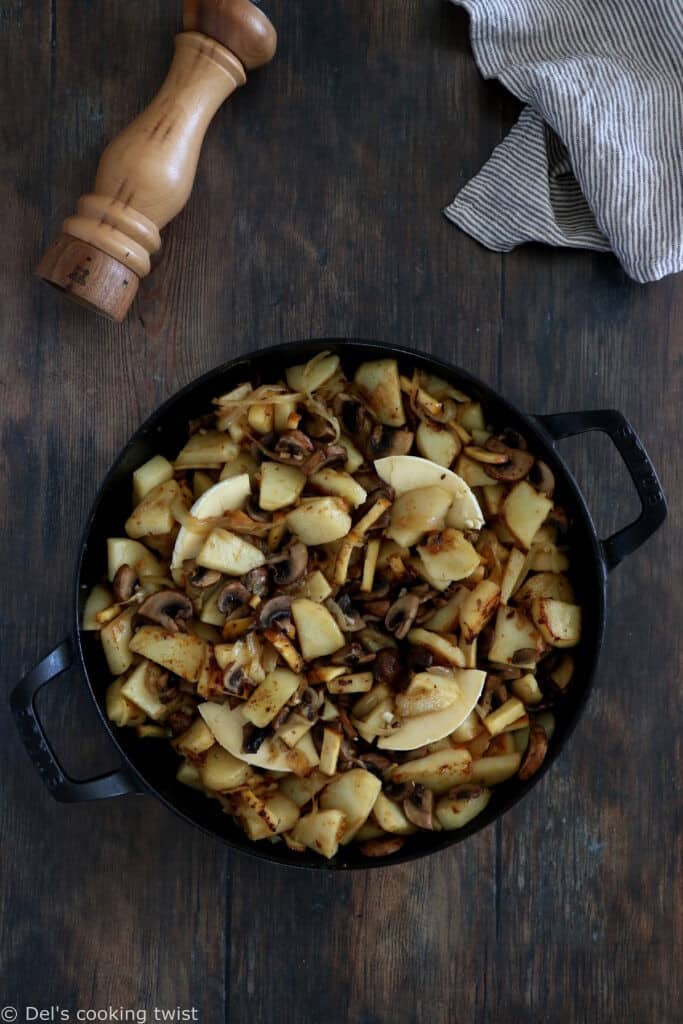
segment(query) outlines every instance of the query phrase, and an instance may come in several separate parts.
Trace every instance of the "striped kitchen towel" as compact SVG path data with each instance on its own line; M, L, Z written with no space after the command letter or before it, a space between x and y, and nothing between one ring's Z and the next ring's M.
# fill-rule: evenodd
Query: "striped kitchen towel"
M445 211L448 218L492 250L507 251L526 241L614 252L629 276L643 283L683 270L683 0L452 0L470 13L472 46L479 69L486 78L497 78L526 105L517 123L478 174L466 184Z

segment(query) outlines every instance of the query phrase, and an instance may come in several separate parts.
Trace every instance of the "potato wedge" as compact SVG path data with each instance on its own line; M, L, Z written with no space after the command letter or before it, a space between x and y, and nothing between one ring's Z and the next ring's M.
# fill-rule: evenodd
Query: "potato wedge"
M302 653L305 660L310 661L316 658L332 654L344 646L345 642L344 636L332 615L324 606L307 598L296 598L292 603L292 616L297 633L297 639Z
M445 749L394 767L391 773L392 781L398 784L411 781L421 784L438 793L446 791L469 780L471 776L473 764L471 755L467 749Z
M120 676L110 684L106 691L105 706L108 719L120 727L138 725L144 723L146 716L145 712L122 694L122 687L125 680Z
M289 388L296 392L313 392L333 377L339 367L340 361L338 356L330 352L319 357L317 356L305 364L289 367L286 372L286 378Z
M346 825L341 842L343 846L349 843L353 838L358 829L369 817L382 785L381 780L371 773L362 769L352 769L331 782L320 795L319 805L322 810L337 810L343 813Z
M261 476L259 502L260 508L268 511L272 511L287 507L295 503L299 497L306 482L306 477L302 471L296 467L274 462L264 462L261 467Z
M383 831L399 835L409 835L416 832L417 828L407 817L398 803L386 797L381 791L378 795L372 810L372 818Z
M518 751L514 753L484 757L473 761L471 765L471 781L482 783L487 786L498 784L512 777L518 771L521 761L521 755Z
M299 506L288 514L286 520L288 528L307 546L313 546L330 543L346 536L351 529L352 523L345 502L336 497L323 497L319 498L304 498Z
M214 743L207 751L203 761L197 767L202 785L209 791L223 793L228 792L246 784L251 778L253 773L250 767L236 758L220 746Z
M265 563L265 557L262 551L240 536L222 528L214 528L208 535L197 557L198 564L209 569L214 569L226 575L233 576L241 576Z
M401 427L406 423L401 393L400 380L397 362L393 359L384 359L362 363L358 368L354 379L360 393L381 424L393 427Z
M292 839L328 859L334 857L337 852L341 837L345 835L347 828L347 819L342 811L335 809L329 809L313 812L300 818L292 830Z
M278 668L267 675L265 680L257 687L243 706L242 710L245 718L257 727L262 728L269 724L300 686L305 683L304 678L288 669Z
M204 661L206 648L204 641L190 633L176 633L168 631L159 626L145 625L138 630L130 641L130 651L158 664L191 683L197 681Z
M460 440L448 428L422 420L417 429L415 439L416 446L421 455L432 462L445 467L449 467L460 451L462 446Z
M463 601L460 611L460 624L462 637L466 643L471 643L482 630L496 611L501 599L501 587L490 580L485 579L469 592Z
M97 619L97 615L110 607L114 604L114 600L112 592L110 588L101 584L97 584L92 589L88 595L84 607L81 623L81 631L99 631L103 624Z
M108 579L112 581L121 565L126 564L133 568L140 578L146 575L157 576L163 576L163 570L160 562L141 542L127 538L109 538L107 542L108 568Z
M402 718L409 717L442 710L454 704L461 696L461 692L458 682L453 676L426 671L416 673L411 680L406 690L396 696L395 702L397 714Z
M576 605L546 597L534 598L531 607L531 613L534 622L539 629L544 640L550 645L563 648L575 646L579 642L581 635L581 608Z
M309 481L312 486L324 494L336 496L342 498L354 509L360 506L367 500L367 491L348 473L328 468L324 468L310 476Z
M552 572L542 572L530 576L514 595L515 603L521 605L529 606L537 598L550 598L572 604L575 600L573 589L567 577L561 574Z
M427 572L432 579L447 583L470 577L480 563L480 558L476 550L460 530L450 528L435 533L429 534L422 543L418 545L418 554Z
M133 512L126 522L124 527L128 536L135 539L150 535L162 535L170 533L175 523L175 518L171 510L172 503L180 496L180 488L177 482L171 479L164 482L150 490L135 508Z
M171 463L161 455L155 455L133 472L133 500L136 505L143 500L148 493L160 485L172 479L174 471Z
M215 431L206 431L194 434L179 453L174 464L175 469L217 468L237 457L238 453L238 445L223 432Z
M436 802L435 811L436 817L443 829L447 831L459 829L466 825L484 810L490 801L491 791L483 787L464 787L460 792L456 791L451 795L445 795Z
M101 629L100 638L109 669L112 675L121 675L126 672L133 662L133 654L131 646L131 642L133 635L133 619L137 612L137 607L133 606L128 608Z
M512 596L520 585L528 569L528 563L527 556L517 548L511 548L505 567L501 584L501 591L500 600L502 604L508 604Z
M386 537L394 541L401 547L409 547L416 543L426 533L443 528L447 512L453 501L452 495L445 489L436 485L432 485L405 492L396 499L392 508L390 525L385 532Z
M538 530L545 520L553 507L553 502L544 495L537 491L527 482L523 480L513 486L502 505L501 514L505 524L511 533L525 550L529 549Z
M495 663L513 665L519 668L534 669L543 651L543 638L533 622L520 610L500 605L497 615L493 642L489 652L489 660Z

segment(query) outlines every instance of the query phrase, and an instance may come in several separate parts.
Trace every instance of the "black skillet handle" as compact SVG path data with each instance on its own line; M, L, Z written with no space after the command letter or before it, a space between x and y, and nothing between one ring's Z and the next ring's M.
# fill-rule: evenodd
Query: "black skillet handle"
M79 802L141 792L135 782L122 770L116 770L89 780L78 781L70 778L60 765L48 741L35 709L36 695L41 688L69 668L73 661L72 643L67 639L54 648L35 668L26 675L13 691L10 698L10 706L22 740L43 781L55 799L61 802Z
M668 512L664 492L653 465L634 429L624 415L615 410L598 410L586 412L570 412L561 414L536 416L538 420L555 440L590 431L602 431L608 435L618 450L630 474L641 502L641 514L634 522L623 528L602 542L603 551L607 568L611 570L624 558L640 547L663 523Z

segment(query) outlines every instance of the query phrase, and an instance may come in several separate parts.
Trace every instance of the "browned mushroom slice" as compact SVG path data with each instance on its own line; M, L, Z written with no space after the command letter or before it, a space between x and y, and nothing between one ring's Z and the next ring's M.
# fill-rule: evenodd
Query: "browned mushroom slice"
M221 590L216 602L216 606L219 612L229 616L249 603L252 595L240 581L233 581L225 585Z
M395 688L402 686L407 680L406 670L402 664L399 652L395 648L387 647L378 651L373 666L373 677L375 682L379 684L385 684Z
M334 444L330 444L325 446L318 446L314 452L309 456L301 466L302 471L309 477L323 468L330 467L336 465L344 466L348 457L346 449L342 445Z
M544 727L536 721L530 729L527 749L518 772L518 777L524 782L537 773L545 758L548 748L548 739Z
M119 602L129 600L132 596L138 581L138 576L135 570L129 565L125 563L120 565L115 574L112 584L112 590L115 601Z
M281 433L274 450L274 456L278 461L297 464L302 463L315 451L315 444L302 431L293 430Z
M380 857L389 856L396 853L401 849L405 842L405 838L398 836L388 836L379 838L367 840L359 844L359 850L364 856L371 857Z
M508 461L501 464L483 464L484 472L493 479L502 482L517 482L525 478L534 465L534 457L525 450L509 447L496 438L489 438L483 447L491 452L508 455Z
M432 791L423 786L418 784L411 795L403 801L403 811L407 818L420 829L433 830L433 821L432 817L434 804L434 795Z
M223 688L226 693L232 696L247 699L251 694L256 685L246 674L241 665L233 663L227 666L223 674Z
M295 542L284 552L270 559L267 563L271 568L274 583L279 586L289 585L300 579L306 571L308 563L308 548L301 542Z
M403 429L395 429L378 423L373 429L370 436L368 445L370 458L374 460L379 458L394 455L407 455L412 447L415 432Z
M393 762L387 757L375 752L368 752L359 755L358 760L366 767L377 774L382 775L392 767Z
M528 476L529 481L535 489L549 497L552 497L555 489L555 477L548 465L544 461L537 459L529 471Z
M292 598L287 595L280 595L270 599L263 604L260 610L258 618L258 625L262 628L268 628L272 626L277 625L291 619L291 612Z
M138 612L140 616L158 624L171 632L186 631L186 621L192 618L194 609L191 600L185 594L175 590L166 589L158 591L146 598L139 607Z
M366 621L353 606L350 596L345 593L341 593L338 597L336 601L330 598L325 601L325 606L330 612L340 628L344 633L353 632L358 632L366 627Z
M384 623L387 630L395 635L398 640L406 637L414 622L420 606L419 596L411 593L406 593L395 601L386 613Z
M527 450L528 446L526 440L523 435L518 432L514 428L506 427L497 435L497 440L507 447L522 450Z
M353 667L374 661L376 656L374 652L366 651L362 644L356 640L337 651L332 655L330 660L333 665L345 665L349 667Z
M362 403L343 393L339 393L335 398L333 404L333 409L336 415L340 417L345 430L352 435L357 435L362 432L367 423L369 418L367 410Z
M310 721L316 720L320 709L324 703L325 695L322 689L318 690L310 686L306 686L302 691L300 697L300 702L297 706L297 710L306 718Z
M270 578L268 569L265 565L253 569L242 578L243 585L254 595L260 597L266 597L270 588Z
M309 437L321 442L333 442L336 438L336 432L332 423L326 418L315 413L307 414L304 422L305 432Z
M221 580L221 573L215 570L195 565L187 576L187 584L198 589L205 589L215 585Z

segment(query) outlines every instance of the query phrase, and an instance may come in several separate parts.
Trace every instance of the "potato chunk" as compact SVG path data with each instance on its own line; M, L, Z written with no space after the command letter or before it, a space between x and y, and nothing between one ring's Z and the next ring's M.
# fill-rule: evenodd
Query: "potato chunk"
M296 628L299 645L304 658L308 661L331 654L343 647L345 642L344 636L332 615L324 606L307 598L297 598L292 603L292 617Z
M467 749L445 749L405 763L392 769L391 779L398 784L411 781L419 783L436 792L444 792L453 787L469 780L472 772L472 757Z
M158 559L140 542L127 538L109 538L107 542L108 568L108 578L112 582L121 565L126 564L135 570L138 576L151 575L162 576L162 568Z
M460 688L455 678L447 675L427 672L420 672L413 677L405 692L398 694L396 698L396 710L400 717L409 717L443 709L453 704L460 696Z
M272 511L292 505L298 498L306 482L306 478L303 472L296 467L273 462L265 462L261 467L261 478L259 502L260 507L267 511Z
M220 528L215 528L210 532L197 556L198 564L209 569L214 569L229 576L240 576L265 563L265 557L261 550L238 535Z
M174 464L176 469L218 468L238 455L238 445L221 431L206 431L193 435L177 456Z
M173 467L169 461L160 455L155 455L133 472L133 498L136 505L151 491L158 486L173 478Z
M575 646L579 642L581 634L581 610L579 606L550 598L535 598L531 606L532 618L539 629L544 640L552 646L562 648Z
M363 504L367 497L367 491L348 473L328 468L324 468L310 476L310 483L317 489L326 494L338 496L348 502L351 507L356 508Z
M491 791L483 787L469 787L469 792L464 788L460 793L456 790L453 795L445 795L438 800L435 807L436 816L443 829L448 831L462 828L485 809L491 797Z
M382 786L381 780L371 773L362 769L353 769L341 775L327 786L321 795L319 802L321 809L326 810L334 809L343 812L346 822L346 827L341 841L344 846L353 838L356 832L369 816Z
M493 643L489 652L489 660L496 663L513 665L519 668L534 668L543 650L543 638L533 622L517 609L501 606L498 611L494 633Z
M235 789L247 783L252 775L252 769L220 746L215 743L208 751L202 763L198 768L201 781L204 787L210 791L224 793Z
M402 427L405 421L397 361L391 358L362 363L357 369L354 380L362 396L382 424L394 427Z
M287 515L287 526L305 545L312 546L329 543L346 536L351 529L352 521L342 500L336 497L302 499L300 505Z
M268 725L304 681L303 677L287 669L281 668L275 670L267 675L265 680L257 687L243 707L243 713L246 719L261 729Z
M430 535L418 547L418 554L429 576L440 583L448 583L469 577L480 563L479 555L461 531L452 528L448 528Z
M149 491L136 507L131 515L125 523L125 532L132 538L136 539L149 535L156 536L170 533L175 523L175 519L171 509L174 500L180 496L180 488L176 480L168 480Z
M501 587L491 580L485 579L469 592L463 602L460 612L460 621L462 637L466 643L471 643L482 630L497 609L501 596Z
M109 669L112 675L120 675L127 671L133 661L131 644L133 619L137 611L137 607L129 607L100 630L100 637Z
M307 363L290 367L286 371L286 378L289 388L296 392L300 391L311 392L325 384L336 372L339 367L340 361L339 356L329 353L319 358L315 357Z
M545 520L553 507L553 502L544 495L537 491L527 482L522 480L513 487L503 503L501 511L504 522L508 529L523 547L528 550L538 530Z
M130 651L161 665L174 674L192 683L199 678L206 651L205 642L191 633L170 632L158 626L148 625L141 627L135 634L130 642Z
M300 818L292 830L292 839L328 859L334 857L337 852L340 840L346 830L346 818L343 812L337 809L328 809L310 813Z
M446 514L452 503L454 497L444 488L435 485L418 488L401 494L396 500L392 508L390 525L385 535L402 547L409 547L416 543L425 533L440 529L444 526Z
M449 430L445 427L425 421L421 421L417 428L415 440L417 448L421 455L436 464L448 468L460 451L461 444L458 438Z

